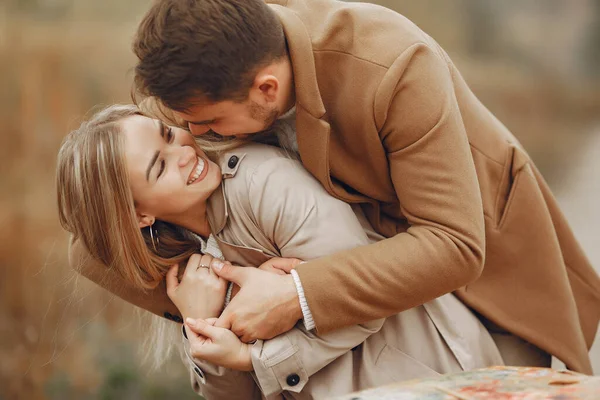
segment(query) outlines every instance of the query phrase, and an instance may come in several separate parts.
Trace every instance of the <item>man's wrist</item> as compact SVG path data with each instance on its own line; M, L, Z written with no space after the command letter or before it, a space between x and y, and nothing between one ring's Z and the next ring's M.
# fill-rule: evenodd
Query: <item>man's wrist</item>
M299 275L293 268L290 272L295 284L298 296L302 317L306 330L311 330L315 328L315 324L307 302L302 284Z
M288 311L289 315L293 316L294 320L298 321L303 318L302 308L301 307L299 295L295 281L292 275L285 275L285 279L289 282L290 294L294 292L294 295L289 303Z

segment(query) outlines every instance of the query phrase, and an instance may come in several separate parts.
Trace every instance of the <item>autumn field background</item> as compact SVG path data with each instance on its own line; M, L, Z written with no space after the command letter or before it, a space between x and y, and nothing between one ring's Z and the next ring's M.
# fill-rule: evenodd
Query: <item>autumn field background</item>
M197 398L189 387L186 371L176 355L162 370L154 372L141 361L139 344L146 333L131 306L109 295L69 270L66 257L67 234L61 230L57 219L54 180L55 157L63 136L78 125L94 106L129 101L134 58L129 47L136 25L151 2L146 0L0 0L0 399L140 399ZM439 41L450 54L477 95L518 137L535 160L557 196L576 233L595 266L600 266L600 75L600 0L513 0L500 2L492 0L394 0L378 2L405 14ZM600 373L600 345L595 346L593 357L596 373Z

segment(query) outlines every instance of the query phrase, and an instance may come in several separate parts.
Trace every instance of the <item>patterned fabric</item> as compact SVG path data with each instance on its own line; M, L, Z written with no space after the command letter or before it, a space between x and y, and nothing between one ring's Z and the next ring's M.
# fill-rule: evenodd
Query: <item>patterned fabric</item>
M348 400L352 399L369 400L466 400L498 399L523 400L553 399L568 400L574 399L593 400L600 399L600 377L593 377L568 371L561 371L545 368L513 367L493 367L471 371L441 376L434 379L415 380L373 389L340 397L337 400Z

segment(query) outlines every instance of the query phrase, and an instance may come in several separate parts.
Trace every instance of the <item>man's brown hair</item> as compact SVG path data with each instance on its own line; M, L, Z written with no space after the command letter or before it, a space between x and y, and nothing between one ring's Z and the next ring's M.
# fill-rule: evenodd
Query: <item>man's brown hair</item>
M276 15L262 0L157 0L140 23L133 44L133 50L139 60L135 70L135 91L143 97L154 96L161 100L163 104L174 110L185 111L192 105L191 100L199 98L203 101L216 102L227 100L240 101L246 99L258 69L279 59L286 54L285 38L281 24Z

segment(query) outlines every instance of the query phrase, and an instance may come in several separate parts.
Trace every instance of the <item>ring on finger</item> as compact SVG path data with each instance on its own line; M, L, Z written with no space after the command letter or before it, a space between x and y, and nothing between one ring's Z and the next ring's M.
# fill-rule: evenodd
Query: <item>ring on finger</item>
M206 265L201 263L197 266L196 270L198 270L200 268L209 268L209 265Z

